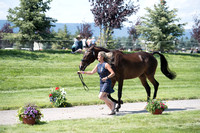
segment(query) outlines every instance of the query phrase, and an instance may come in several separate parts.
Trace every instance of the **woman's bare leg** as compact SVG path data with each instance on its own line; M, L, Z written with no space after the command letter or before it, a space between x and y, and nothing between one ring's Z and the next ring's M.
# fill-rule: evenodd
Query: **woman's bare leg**
M107 97L108 93L104 92L100 92L99 95L99 99L103 100L105 103L110 109L111 110L115 109L114 108L114 102L113 102Z

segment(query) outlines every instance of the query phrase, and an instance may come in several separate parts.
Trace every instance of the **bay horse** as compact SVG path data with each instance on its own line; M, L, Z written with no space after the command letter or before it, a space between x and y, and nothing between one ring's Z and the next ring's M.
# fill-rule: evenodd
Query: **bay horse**
M176 77L176 74L169 69L168 67L168 63L166 59L162 53L156 52L151 53L143 52L132 53L126 54L118 50L111 51L103 47L91 46L85 53L79 67L81 71L85 70L87 66L94 62L97 58L99 51L103 51L107 53L111 53L112 55L110 64L112 68L115 73L115 77L111 78L112 83L112 87L114 87L115 83L118 82L118 100L113 99L109 93L108 98L112 100L114 102L118 103L118 105L116 109L118 112L120 107L121 109L121 104L123 104L123 101L121 101L123 84L123 81L127 79L132 79L138 77L146 90L147 96L147 100L149 100L151 92L151 89L148 83L147 84L147 79L153 84L154 88L154 92L153 99L155 99L156 98L159 84L154 77L157 66L157 61L155 57L152 55L157 54L160 56L161 66L161 70L163 74L167 77L172 80Z

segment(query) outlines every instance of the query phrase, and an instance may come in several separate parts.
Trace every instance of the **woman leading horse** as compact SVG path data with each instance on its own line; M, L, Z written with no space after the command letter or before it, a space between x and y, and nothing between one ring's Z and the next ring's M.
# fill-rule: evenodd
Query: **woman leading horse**
M108 94L109 95L114 92L114 91L111 85L111 78L115 76L115 74L110 65L106 62L105 57L106 59L106 53L103 51L102 51L98 53L98 59L99 63L96 65L92 71L86 71L88 72L82 71L78 71L78 74L86 74L91 75L97 72L98 72L100 79L100 88L99 99L103 100L110 109L111 111L112 112L108 115L114 115L115 113L115 105L116 103L112 101L108 98Z
M157 54L160 56L161 64L161 70L164 75L170 79L174 79L177 75L168 68L168 63L163 54L161 54L157 52L149 53L145 52L141 52L126 54L122 52L117 50L111 51L107 49L101 47L91 46L87 51L84 55L84 56L80 64L80 70L84 72L85 68L97 59L97 56L100 51L103 51L110 55L112 55L107 58L109 60L109 64L110 64L115 74L115 76L111 78L112 86L113 88L116 82L118 82L118 100L113 99L110 94L109 96L107 97L113 101L118 103L117 109L116 107L117 112L121 106L122 101L121 100L122 95L123 81L127 79L132 79L138 77L146 90L147 94L147 99L150 99L151 89L148 83L147 84L147 79L153 84L154 88L154 93L153 98L156 98L159 84L154 77L156 71L157 65L157 61L155 57L152 55Z

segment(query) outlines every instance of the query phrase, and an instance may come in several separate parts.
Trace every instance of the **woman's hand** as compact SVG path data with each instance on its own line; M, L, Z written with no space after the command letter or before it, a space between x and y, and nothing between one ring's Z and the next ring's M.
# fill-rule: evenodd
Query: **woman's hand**
M77 74L83 74L83 71L78 71Z
M103 80L102 81L104 82L109 78L105 77L101 79Z

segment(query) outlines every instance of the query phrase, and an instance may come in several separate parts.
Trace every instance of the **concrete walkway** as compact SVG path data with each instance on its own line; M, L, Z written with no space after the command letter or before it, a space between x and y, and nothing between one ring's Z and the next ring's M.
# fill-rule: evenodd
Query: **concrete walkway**
M42 121L46 121L61 120L74 119L93 118L103 118L114 117L107 114L111 112L110 111L106 105L91 105L89 106L79 106L64 108L51 108L41 109L41 111L44 116L41 120ZM200 112L200 99L197 99L193 100L183 100L169 101L165 101L168 106L168 110L164 111L167 112L177 111L194 110L199 110ZM128 114L145 113L149 113L144 109L146 105L146 102L139 102L137 103L127 103L123 104L120 110L115 116L119 116ZM4 111L0 111L0 125L10 125L20 123L20 122L17 117L17 110L8 110Z

